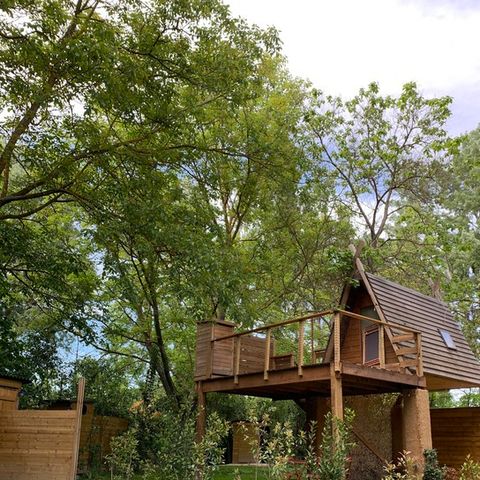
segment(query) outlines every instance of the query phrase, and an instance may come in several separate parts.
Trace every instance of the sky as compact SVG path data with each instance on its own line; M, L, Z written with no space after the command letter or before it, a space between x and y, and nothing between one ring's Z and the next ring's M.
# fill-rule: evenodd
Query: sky
M472 130L480 124L480 0L225 0L234 15L242 17L262 27L274 26L280 31L283 47L292 74L311 81L314 86L328 93L348 98L373 81L377 81L385 94L398 94L405 82L415 81L423 94L428 97L448 95L453 97L452 116L448 124L449 131L456 135Z

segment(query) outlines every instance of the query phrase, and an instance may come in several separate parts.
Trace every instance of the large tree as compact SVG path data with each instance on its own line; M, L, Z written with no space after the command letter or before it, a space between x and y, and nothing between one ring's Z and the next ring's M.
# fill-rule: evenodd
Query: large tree
M384 235L393 218L407 208L414 210L429 203L438 191L439 183L438 179L446 165L452 143L446 132L445 123L449 115L450 97L425 99L413 83L406 84L398 97L381 95L378 84L372 83L365 89L361 89L358 95L347 101L315 92L306 118L313 142L310 150L323 172L327 170L336 180L338 194L357 218L359 234L365 236L370 247L376 248L386 241L395 240Z

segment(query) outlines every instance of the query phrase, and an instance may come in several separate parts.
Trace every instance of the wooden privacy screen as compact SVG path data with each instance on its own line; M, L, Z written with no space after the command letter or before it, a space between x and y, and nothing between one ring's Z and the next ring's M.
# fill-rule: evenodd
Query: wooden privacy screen
M80 379L76 410L60 410L56 411L36 410L22 410L0 411L0 479L5 480L75 480L83 403L84 380Z
M480 461L480 407L472 408L431 409L430 413L431 419L433 447L437 450L440 464L456 468L460 467L469 453L475 461Z
M129 421L123 418L106 416L98 416L94 414L94 405L90 403L86 404L87 412L83 415L81 429L79 453L79 470L87 470L94 464L103 464L106 455L111 452L110 443L113 437L122 433L127 430Z

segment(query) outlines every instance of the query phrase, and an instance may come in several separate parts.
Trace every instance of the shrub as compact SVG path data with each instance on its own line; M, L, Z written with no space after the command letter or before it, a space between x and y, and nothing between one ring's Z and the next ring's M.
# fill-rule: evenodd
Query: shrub
M438 461L437 453L435 449L428 449L424 451L425 465L423 477L424 480L443 480L444 477L442 468L439 466Z
M417 469L418 471L418 466L414 460L409 456L411 452L405 451L401 455L397 462L389 462L384 468L385 474L382 480L418 480Z
M131 479L135 470L136 464L138 462L139 458L137 450L138 443L136 437L136 431L133 427L126 432L112 439L111 444L111 453L105 458L110 467L111 477L112 479L127 480Z
M444 466L443 469L444 480L459 480L459 474L455 468L448 467Z
M480 463L476 462L468 455L465 461L460 470L459 480L476 480L480 479Z
M351 451L355 445L351 440L351 427L354 417L354 412L346 408L344 420L342 421L335 417L329 411L325 417L325 425L322 434L321 450L322 454L318 462L318 467L311 473L315 473L312 478L317 478L320 480L344 480L347 476L350 457L349 456Z

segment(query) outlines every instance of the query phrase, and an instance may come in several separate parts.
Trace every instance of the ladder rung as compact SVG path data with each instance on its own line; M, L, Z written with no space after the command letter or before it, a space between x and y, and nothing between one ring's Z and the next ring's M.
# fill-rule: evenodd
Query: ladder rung
M416 354L417 352L417 348L416 346L414 347L409 347L399 348L396 352L397 355L401 355Z
M418 360L416 359L410 359L408 360L404 360L400 362L401 367L410 367L417 366L418 364Z
M411 341L415 338L413 333L409 333L411 334L404 334L395 336L392 338L392 342L394 343L398 343L407 341Z

